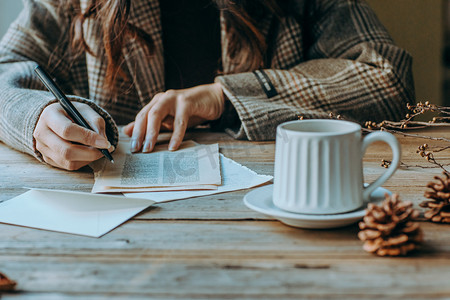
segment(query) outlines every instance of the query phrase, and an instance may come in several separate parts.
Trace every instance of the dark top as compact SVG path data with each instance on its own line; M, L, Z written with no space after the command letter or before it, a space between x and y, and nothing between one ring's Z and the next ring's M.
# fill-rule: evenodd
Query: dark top
M211 0L160 0L162 23L165 66L165 79L166 89L176 89L187 88L203 84L213 83L218 70L221 52L220 37L220 22L219 11Z

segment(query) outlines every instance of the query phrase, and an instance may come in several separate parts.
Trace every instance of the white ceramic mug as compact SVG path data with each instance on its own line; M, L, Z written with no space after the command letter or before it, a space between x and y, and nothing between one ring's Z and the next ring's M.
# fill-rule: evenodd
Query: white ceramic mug
M385 132L374 132L362 138L361 127L358 123L338 120L316 119L312 120L300 120L283 123L277 127L273 197L274 205L284 210L296 213L309 214L334 214L347 212L360 208L365 202L369 201L370 195L376 188L380 186L393 174L400 164L400 146L397 140L392 134ZM376 141L384 141L391 147L393 155L392 162L389 167L377 180L365 187L363 183L363 172L362 159L368 145Z

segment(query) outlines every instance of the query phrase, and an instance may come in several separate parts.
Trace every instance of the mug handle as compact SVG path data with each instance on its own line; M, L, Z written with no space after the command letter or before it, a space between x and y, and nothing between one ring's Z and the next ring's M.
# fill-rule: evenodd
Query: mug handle
M381 186L383 183L389 179L400 165L400 160L401 154L400 145L398 141L395 136L387 132L373 132L368 135L363 139L362 148L363 157L368 146L372 143L377 141L381 141L387 143L390 147L392 151L392 156L393 156L391 164L385 172L373 182L363 189L363 200L368 203L371 193L377 188Z

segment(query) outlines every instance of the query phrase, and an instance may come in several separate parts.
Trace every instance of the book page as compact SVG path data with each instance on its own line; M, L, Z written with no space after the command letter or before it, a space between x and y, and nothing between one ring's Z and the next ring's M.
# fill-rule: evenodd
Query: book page
M264 184L273 179L273 177L269 175L261 175L238 163L220 154L222 185L218 186L216 190L189 190L158 192L149 191L141 193L123 193L127 197L135 197L147 199L157 202L166 202L176 200L202 196L251 188Z
M218 144L206 145L198 145L192 141L183 142L179 150L175 151L167 151L167 145L158 145L152 153L131 153L129 149L129 143L125 142L120 142L117 149L114 153L115 164L111 164L105 160L101 165L97 164L94 168L95 174L95 183L92 192L132 192L155 191L180 190L216 189L221 183L220 165L219 160Z

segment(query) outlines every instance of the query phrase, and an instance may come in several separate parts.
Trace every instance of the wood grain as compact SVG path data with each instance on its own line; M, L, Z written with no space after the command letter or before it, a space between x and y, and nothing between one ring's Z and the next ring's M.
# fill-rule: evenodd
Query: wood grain
M18 282L17 291L1 295L2 299L244 299L439 299L450 297L448 278L450 270L450 226L420 222L425 235L425 241L421 249L409 257L397 258L379 258L364 252L361 243L357 238L357 224L330 230L308 230L289 227L271 218L250 210L241 201L248 190L244 190L155 205L106 235L98 239L0 224L0 270ZM5 201L26 191L23 186L45 188L90 191L93 184L93 175L89 168L74 172L63 171L41 164L30 157L0 144L0 201ZM223 154L260 173L273 175L274 142L258 143L232 140L224 134L201 132L191 134L197 142L204 143L220 142L220 149ZM424 199L425 184L441 171L435 168L407 167L401 169L383 186L416 204ZM389 159L391 153L386 145L377 143L369 148L364 160L365 181L370 182L386 170L380 166L381 159ZM431 166L415 153L416 147L425 141L398 136L404 149L402 161L410 165ZM424 133L450 137L450 133L437 130ZM444 163L450 163L449 151L438 156Z

